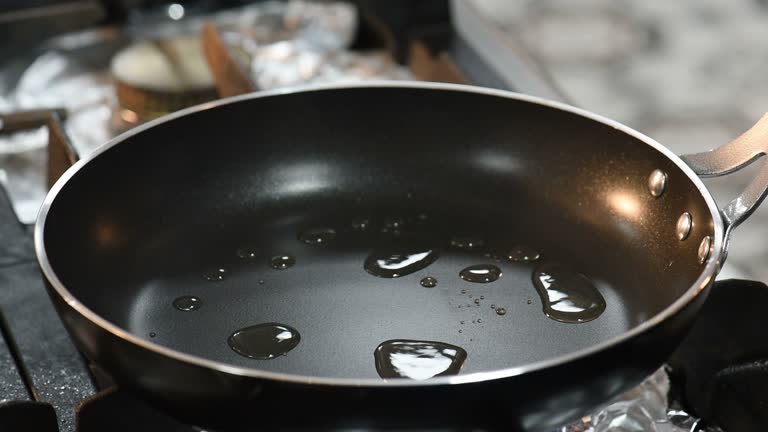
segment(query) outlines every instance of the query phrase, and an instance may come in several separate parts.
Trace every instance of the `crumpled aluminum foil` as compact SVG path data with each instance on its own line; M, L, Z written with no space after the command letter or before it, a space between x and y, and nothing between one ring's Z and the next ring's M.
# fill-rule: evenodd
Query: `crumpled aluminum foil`
M702 427L701 420L681 410L669 409L670 404L667 396L670 388L669 378L665 368L661 368L641 384L620 396L617 400L575 422L561 428L558 432L723 432L717 427Z
M378 51L363 53L357 53L349 51L327 51L319 50L302 41L281 41L261 47L252 57L251 72L253 80L260 89L270 89L308 83L323 83L360 81L376 79L405 80L414 78L408 69L396 64L386 52Z
M203 17L196 17L175 21L167 17L162 22L134 16L120 33L128 41L138 38L167 37L182 34L197 33L203 20L211 20L217 24L224 38L236 54L242 55L254 81L263 90L298 84L373 79L412 79L409 71L393 62L385 51L360 53L349 50L358 25L356 8L348 2L314 2L302 0L267 1ZM95 50L107 57L98 62L105 67L93 69L93 58L81 58L78 50L58 49L43 53L24 71L14 88L0 88L0 113L39 108L66 107L69 114L65 127L75 147L81 155L86 155L128 127L120 117L110 72L106 66L115 51ZM0 179L9 191L16 211L22 221L28 223L33 221L46 192L45 166L47 131L42 128L0 137Z

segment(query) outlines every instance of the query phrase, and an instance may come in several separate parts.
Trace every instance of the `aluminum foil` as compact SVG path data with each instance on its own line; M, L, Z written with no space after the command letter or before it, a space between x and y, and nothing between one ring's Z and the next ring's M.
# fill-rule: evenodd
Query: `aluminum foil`
M375 79L388 79L393 80L414 79L409 70L396 64L386 52L378 51L363 53L356 53L349 51L329 51L319 50L311 45L302 41L281 41L264 46L254 53L250 67L253 80L260 89L271 89L307 83L322 83L360 81Z
M661 368L655 373L638 386L622 395L616 400L575 422L561 428L558 432L722 432L718 427L704 427L699 419L682 410L671 409L668 395L670 387L669 378L665 368Z
M0 113L39 108L66 107L69 115L65 128L79 154L85 155L132 125L125 122L118 111L112 77L108 69L109 61L119 48L139 39L197 33L203 21L208 20L216 23L227 43L249 69L252 79L262 90L307 83L379 79L412 79L408 70L394 63L386 52L378 51L361 53L348 50L357 29L357 13L354 6L345 2L315 2L295 0L287 2L269 1L206 16L179 18L178 8L164 16L134 15L123 29L107 34L106 38L71 35L62 43L34 58L18 80L0 76L0 82L15 81L15 85L5 88L0 84ZM45 127L8 136L0 136L0 180L9 192L16 211L22 221L28 223L33 221L46 192L45 166L47 135Z

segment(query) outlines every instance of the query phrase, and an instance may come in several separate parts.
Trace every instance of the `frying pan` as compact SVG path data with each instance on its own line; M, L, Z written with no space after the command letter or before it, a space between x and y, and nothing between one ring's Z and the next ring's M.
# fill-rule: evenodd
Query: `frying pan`
M58 312L85 355L122 385L177 415L205 424L230 424L274 428L303 422L313 427L335 416L389 425L406 418L424 427L460 422L493 429L550 430L629 389L658 368L684 336L725 258L729 233L765 198L768 173L764 168L742 194L720 210L697 175L715 176L732 172L762 156L768 143L767 118L733 142L713 151L680 158L647 136L601 116L560 103L504 91L449 84L383 83L325 86L249 94L194 107L140 126L118 137L69 169L53 186L39 214L34 236L38 260ZM264 352L265 346L238 339L237 331L262 324L283 326L266 332L283 352ZM451 364L419 369L430 352ZM392 378L411 367L421 371L418 379ZM421 286L427 276L438 281L433 288Z

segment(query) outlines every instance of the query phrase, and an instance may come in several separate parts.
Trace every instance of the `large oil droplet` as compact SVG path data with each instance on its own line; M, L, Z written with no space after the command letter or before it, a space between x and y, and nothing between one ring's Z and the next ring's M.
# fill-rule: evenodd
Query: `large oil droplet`
M502 316L506 314L506 309L502 307L499 307L495 309L496 314Z
M202 275L203 279L214 282L224 280L227 276L227 270L224 268L212 268L205 271Z
M289 255L274 255L270 260L270 267L277 270L283 270L292 267L296 262L295 258Z
M427 249L428 250L410 251L373 251L367 258L364 264L365 271L375 276L386 278L394 278L404 276L425 268L432 263L438 258L438 251Z
M506 255L507 260L511 262L532 262L537 260L540 258L540 254L532 248L524 245L521 245L516 247L509 251Z
M173 302L173 306L177 309L181 311L191 311L198 310L202 306L202 302L199 298L192 296L187 295L176 298Z
M298 239L304 243L310 245L320 245L325 244L335 239L336 235L336 230L329 228L316 228L314 229L309 229L302 232L298 235Z
M416 380L425 380L436 376L455 375L459 373L467 357L466 351L460 347L441 342L410 340L388 340L377 347L374 354L377 371L382 378L408 378Z
M564 323L581 323L596 319L607 308L603 297L594 285L587 277L572 270L565 266L554 263L547 263L538 267L533 274L533 282L542 300L544 313L550 318Z
M489 283L497 280L502 276L502 272L497 266L490 264L480 264L467 267L460 272L460 278L468 282L481 283Z
M462 249L476 249L482 247L485 243L482 237L476 234L460 234L452 237L450 242L451 246Z
M432 288L436 286L437 286L437 279L433 277L429 276L424 278L420 281L421 286L425 287L426 288Z
M228 344L234 351L243 356L255 359L265 360L274 358L281 355L285 355L299 344L300 340L300 335L297 330L287 325L275 323L263 323L238 330L231 335L228 339Z

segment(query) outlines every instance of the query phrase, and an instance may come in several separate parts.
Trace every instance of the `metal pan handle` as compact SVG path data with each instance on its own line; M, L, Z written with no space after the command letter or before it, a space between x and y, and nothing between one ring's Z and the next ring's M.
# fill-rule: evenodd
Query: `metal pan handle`
M693 169L696 174L702 177L716 177L726 175L745 167L768 153L768 112L753 126L733 141L711 151L680 156L682 160ZM760 171L744 190L744 191L721 209L721 214L726 226L726 242L732 229L736 227L754 212L768 194L768 165L764 161Z
M58 178L70 167L79 160L80 156L75 148L72 144L65 130L62 117L56 111L49 114L47 126L49 131L47 171L48 188L52 187Z

